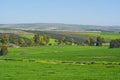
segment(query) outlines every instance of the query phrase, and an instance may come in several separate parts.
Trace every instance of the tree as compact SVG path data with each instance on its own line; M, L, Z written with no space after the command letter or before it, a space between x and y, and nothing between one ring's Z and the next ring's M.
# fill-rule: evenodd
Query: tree
M110 48L120 48L120 39L114 39L116 40L111 40L110 43Z
M66 36L62 36L58 38L58 44L63 44L67 42L67 37Z
M34 46L34 39L30 39L28 43L29 46Z
M71 45L75 43L75 41L73 37L72 39L71 37L70 42Z
M92 37L89 37L86 41L86 43L90 46L94 46L95 41L94 40Z
M1 39L1 42L3 45L8 43L9 41L9 36L6 34L4 34Z
M39 41L40 45L46 45L47 44L46 41L45 41L43 36L41 34Z
M7 46L1 46L0 56L1 55L7 55L8 51L8 50Z
M9 43L12 43L18 45L19 37L18 35L13 34L9 34Z
M45 34L42 35L45 42L48 43L49 43L50 37L49 35Z
M39 39L40 40L39 34L35 34L34 37L34 41L35 45L39 45L39 41L40 43Z
M103 38L99 37L97 37L96 42L96 46L102 46L103 40Z
M26 43L25 39L21 38L19 40L19 45L22 47L26 45Z

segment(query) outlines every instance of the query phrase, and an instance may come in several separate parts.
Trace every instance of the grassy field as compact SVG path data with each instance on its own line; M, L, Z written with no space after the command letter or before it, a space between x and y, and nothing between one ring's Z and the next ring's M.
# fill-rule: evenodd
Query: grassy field
M13 48L9 48L9 54L5 56L0 56L0 80L102 80L120 80L120 49L116 48L117 49L109 49L108 46L99 47L81 46L41 46L39 47L33 47Z
M117 32L76 32L72 34L80 34L84 35L95 36L95 37L100 36L106 39L113 39L120 38L120 34Z
M21 34L18 36L24 37L30 39L32 39L34 36L34 34Z
M120 78L120 66L111 66L95 65L69 65L57 64L53 64L37 63L32 63L26 62L28 63L22 62L0 62L0 79L3 80L102 80L100 79L105 80L119 80Z
M116 61L120 61L120 58L98 58L100 59L95 58L94 57L95 55L95 57L98 56L120 56L120 51L119 47L118 49L109 49L108 46L98 47L92 46L94 47L88 46L42 46L38 47L29 47L15 48L17 49L13 48L9 48L9 54L5 56L1 56L0 58L20 58L25 59L23 58L28 59L36 59L49 60L53 60L68 61L114 61L112 62ZM94 58L91 58L78 58L81 57L86 57L84 56L91 57L92 57ZM23 54L25 55L22 55Z
M120 80L120 50L119 48L111 49L109 48L108 44L100 47L92 46L67 46L55 46L57 44L53 38L50 38L49 44L53 44L54 46L44 46L28 47L12 48L8 48L9 53L5 56L0 56L0 80ZM98 36L104 37L106 39L113 39L120 38L120 34L116 33L102 32L103 33L95 32L79 32L73 34L76 34L85 35L97 37ZM19 36L24 37L30 39L34 37L34 35L32 34L22 34Z

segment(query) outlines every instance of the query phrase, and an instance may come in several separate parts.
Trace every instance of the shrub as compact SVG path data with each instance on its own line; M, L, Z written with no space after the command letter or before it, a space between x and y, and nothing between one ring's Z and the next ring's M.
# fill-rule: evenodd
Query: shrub
M0 55L7 55L8 51L7 46L2 46L1 48Z
M120 48L120 39L114 39L116 40L111 40L110 44L110 48Z

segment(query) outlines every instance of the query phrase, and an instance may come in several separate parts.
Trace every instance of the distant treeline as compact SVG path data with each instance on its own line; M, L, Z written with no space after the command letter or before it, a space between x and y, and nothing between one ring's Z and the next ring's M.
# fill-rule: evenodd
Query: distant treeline
M49 34L41 33L36 33L33 38L29 39L24 37L18 36L20 35L10 34L0 34L0 40L3 45L6 44L10 44L10 43L23 47L31 46L46 45L52 45L52 43L49 43L49 42L51 38L53 39L55 38L51 37L51 34L47 35ZM76 38L70 36L64 35L60 35L56 34L55 42L59 45L72 45L76 44L77 45L87 45L94 46L96 43L96 46L101 46L104 41L104 38L98 37L97 37L95 41L92 37L90 37L85 40L80 40Z
M106 42L105 39L99 36L95 38L96 37L88 37L85 39L83 39L83 36L78 38L74 37L70 35L62 35L56 34L54 33L54 36L51 37L51 36L53 33L49 34L46 32L46 33L41 31L40 33L39 31L34 34L33 38L30 39L23 37L20 36L15 34L0 34L0 41L2 45L10 45L8 46L16 45L21 47L36 46L52 45L54 44L48 42L50 42L50 39L55 39L55 43L58 45L82 45L86 46L84 45L93 46L102 46L102 44ZM110 48L115 48L120 47L120 39L115 39L117 40L111 40L110 44Z

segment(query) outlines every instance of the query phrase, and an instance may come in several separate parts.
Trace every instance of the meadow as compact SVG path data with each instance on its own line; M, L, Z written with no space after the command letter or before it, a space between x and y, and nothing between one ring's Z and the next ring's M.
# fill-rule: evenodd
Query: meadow
M95 37L99 36L104 38L107 39L115 39L120 38L120 33L116 32L75 32L72 34L77 34L86 35L91 37Z
M109 49L109 43L103 44L103 46L90 46L70 45L57 45L54 38L51 37L48 44L53 44L50 46L43 46L23 47L9 47L8 50L9 51L8 54L4 56L0 56L0 80L120 80L120 49L118 48ZM120 37L119 33L101 32L103 33L97 32L75 32L73 33L62 33L65 34L77 34L77 36L78 37L87 39L89 37L95 37L100 36L105 38L106 39L113 39L120 38ZM33 39L34 35L35 34L19 34L20 37L24 37L29 39ZM76 36L76 35L72 35L75 36Z
M4 56L0 56L0 80L102 80L119 80L120 78L120 50L119 48L113 49L109 49L108 46L97 47L93 46L94 47L88 46L39 46L37 47L27 47L13 48L9 48L9 52L8 55Z

